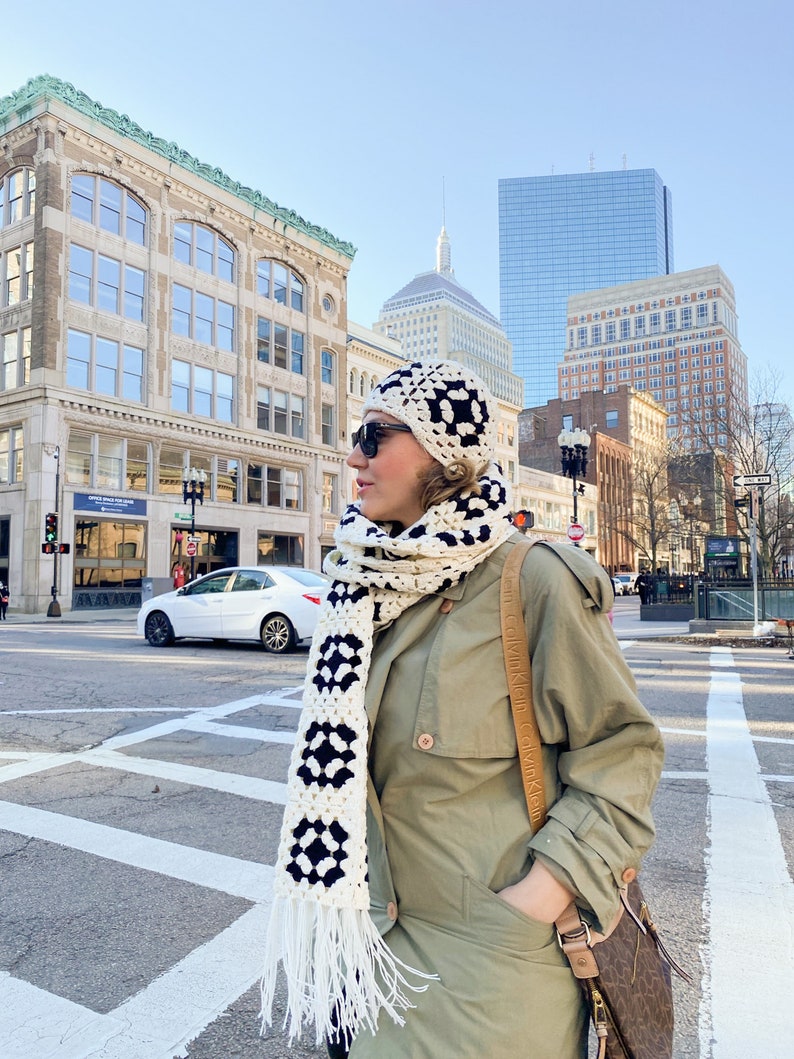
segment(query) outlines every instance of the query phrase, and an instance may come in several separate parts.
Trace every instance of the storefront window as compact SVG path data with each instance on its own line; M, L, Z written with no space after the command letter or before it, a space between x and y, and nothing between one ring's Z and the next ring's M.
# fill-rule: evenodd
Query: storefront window
M289 565L302 566L304 561L304 535L271 534L258 533L258 565Z
M144 523L125 522L88 518L75 518L74 570L74 589L124 589L139 587L146 570L146 527Z

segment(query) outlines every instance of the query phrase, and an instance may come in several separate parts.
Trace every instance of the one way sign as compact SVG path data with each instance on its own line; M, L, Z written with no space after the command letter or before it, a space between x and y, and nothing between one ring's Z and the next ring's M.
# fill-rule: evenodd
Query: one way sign
M733 476L733 484L734 488L750 488L771 485L772 479L770 474L767 473L763 474L751 474L737 475Z

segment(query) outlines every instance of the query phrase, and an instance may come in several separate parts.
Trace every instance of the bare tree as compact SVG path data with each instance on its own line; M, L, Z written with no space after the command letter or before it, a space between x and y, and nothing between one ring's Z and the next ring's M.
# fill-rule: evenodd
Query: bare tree
M722 484L718 481L713 502L713 510L724 508L729 522L735 525L738 535L749 543L749 508L740 506L747 496L745 489L733 490L732 475L770 474L773 485L760 490L761 503L755 513L760 568L763 576L770 576L779 569L789 543L794 479L794 427L790 406L780 399L781 375L768 368L751 380L749 398L737 393L728 393L723 403L689 418L695 448L711 452L724 461L726 472ZM724 488L724 496L717 495Z
M660 555L664 541L669 541L675 529L675 506L671 504L673 498L670 491L669 466L681 453L680 442L676 439L666 441L657 447L635 448L632 469L633 508L630 518L617 528L617 532L632 544L636 551L655 572L660 567Z

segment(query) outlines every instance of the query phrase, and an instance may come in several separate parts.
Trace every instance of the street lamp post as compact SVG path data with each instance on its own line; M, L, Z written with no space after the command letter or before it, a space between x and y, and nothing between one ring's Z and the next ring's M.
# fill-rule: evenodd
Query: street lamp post
M207 473L203 470L198 470L194 467L189 469L186 464L183 470L183 502L191 504L191 542L195 547L195 543L192 539L195 535L195 509L197 500L203 506L204 488ZM195 579L195 550L191 547L190 562L190 581Z
M575 431L562 430L557 438L561 453L561 459L562 475L572 479L573 487L573 522L578 523L578 496L584 494L584 485L577 485L577 480L586 476L588 457L588 450L591 440L589 434L578 427ZM579 542L574 542L575 546L579 546Z
M53 553L53 583L51 587L51 600L48 606L47 617L61 617L61 609L57 598L58 584L59 540L57 540ZM59 469L60 463L60 446L55 446L54 455L56 469L55 478L55 493L54 512L56 516L56 525L59 518L60 473ZM57 535L60 539L60 529Z
M689 524L690 574L695 575L700 565L696 560L699 555L697 545L700 534L700 517L702 501L700 495L696 494L691 501L685 499L679 503L682 511ZM697 521L697 533L695 527Z

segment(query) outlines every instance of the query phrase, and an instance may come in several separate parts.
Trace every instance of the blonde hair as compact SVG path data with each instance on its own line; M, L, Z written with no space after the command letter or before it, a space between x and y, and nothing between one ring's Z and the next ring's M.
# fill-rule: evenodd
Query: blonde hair
M452 461L445 466L435 460L427 471L419 477L423 487L420 497L420 503L425 511L432 507L467 491L479 497L481 491L478 480L487 465L476 466L468 457Z

